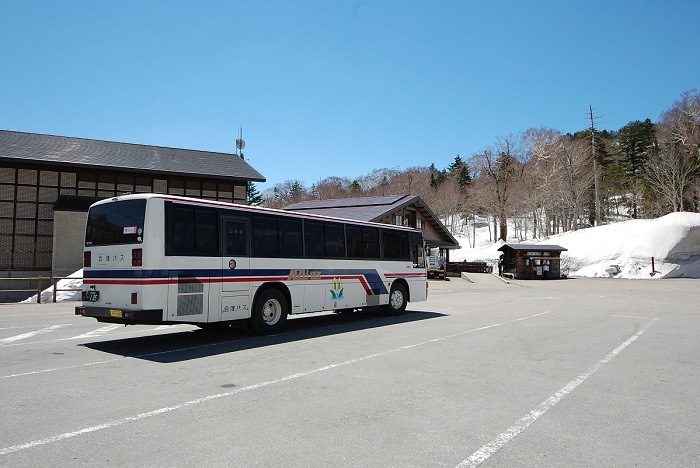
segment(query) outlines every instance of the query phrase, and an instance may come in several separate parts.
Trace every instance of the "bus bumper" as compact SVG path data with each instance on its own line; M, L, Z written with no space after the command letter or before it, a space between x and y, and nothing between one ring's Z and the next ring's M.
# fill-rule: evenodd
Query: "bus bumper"
M100 307L79 306L75 308L75 315L79 315L83 316L96 318L98 322L126 324L135 324L156 325L163 324L163 309L143 310L133 310L113 309Z

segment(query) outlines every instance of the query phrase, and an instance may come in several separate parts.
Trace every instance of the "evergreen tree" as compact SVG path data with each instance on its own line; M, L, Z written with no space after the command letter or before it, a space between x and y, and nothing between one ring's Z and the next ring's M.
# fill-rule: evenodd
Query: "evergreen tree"
M459 155L457 155L454 160L448 167L448 171L453 174L457 172L463 167L465 163L464 162Z
M253 206L258 206L262 205L265 200L263 196L259 191L253 182L249 181L248 180L247 197L247 204Z
M645 194L647 187L645 178L646 168L655 144L655 133L654 126L649 118L642 122L638 120L629 123L620 130L618 136L618 149L620 168L624 175L622 186L628 194L632 195L630 201L633 218L637 218L639 206L644 198L648 198Z
M612 140L617 136L616 132L612 132L605 130L596 130L595 139L595 160L604 167L613 162L614 162L611 154L608 148L612 144ZM591 129L587 129L582 131L566 135L572 140L580 140L591 141Z
M439 186L447 180L448 176L447 172L444 170L438 171L436 168L434 163L432 163L429 169L430 173L430 186L435 190L437 190Z
M305 188L301 182L295 179L292 183L289 193L289 198L294 202L302 201L301 200L305 192Z
M456 179L459 187L463 190L473 182L469 167L467 163L463 161L458 154L448 168L450 176Z
M618 137L619 149L625 163L628 176L635 178L639 177L643 175L644 168L649 157L654 144L654 125L648 118L643 122L638 120L629 123L620 129Z
M470 173L469 165L464 164L458 173L458 185L463 189L470 185L474 181Z

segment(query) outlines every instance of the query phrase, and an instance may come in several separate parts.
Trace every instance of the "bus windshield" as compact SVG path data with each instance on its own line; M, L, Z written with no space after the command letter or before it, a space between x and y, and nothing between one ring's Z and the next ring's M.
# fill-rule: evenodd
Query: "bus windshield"
M87 246L142 243L145 214L146 200L140 199L107 203L91 207L88 216L85 239L85 246Z

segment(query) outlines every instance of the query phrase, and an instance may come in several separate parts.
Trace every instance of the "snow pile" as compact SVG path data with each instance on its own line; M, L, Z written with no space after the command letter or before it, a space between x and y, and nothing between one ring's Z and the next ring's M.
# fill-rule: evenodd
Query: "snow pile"
M57 284L56 302L65 301L79 301L81 298L81 294L83 271L82 269L71 274L65 279L59 280ZM53 302L53 285L41 292L41 302L44 303ZM36 294L20 302L22 303L37 303L37 296ZM60 290L72 290L78 289L75 291L57 291Z
M568 250L562 254L561 272L570 277L661 278L683 277L700 278L700 213L672 213L660 218L649 220L633 220L554 235L542 241L526 241L522 243L535 244L539 243L560 245ZM495 264L500 253L497 249L503 245L502 241L495 244L488 240L488 223L476 229L476 248L469 248L469 242L474 242L474 234L458 236L463 249L451 252L451 261L485 261ZM508 243L518 243L518 239L509 239ZM652 270L652 257L655 261Z
M660 218L649 220L634 220L571 232L552 237L546 242L557 244L568 249L562 256L562 272L567 275L583 277L612 276L627 278L662 277L683 277L700 278L700 213L672 213ZM614 264L620 272L607 271Z

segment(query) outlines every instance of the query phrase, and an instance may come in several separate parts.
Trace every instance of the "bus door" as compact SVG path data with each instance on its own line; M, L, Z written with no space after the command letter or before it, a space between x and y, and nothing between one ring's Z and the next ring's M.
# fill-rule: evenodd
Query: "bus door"
M221 314L221 320L231 320L242 319L250 317L252 305L250 291L250 221L246 219L230 217L223 217L222 222L222 228L223 250L222 265L221 302L220 306Z

